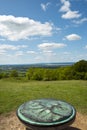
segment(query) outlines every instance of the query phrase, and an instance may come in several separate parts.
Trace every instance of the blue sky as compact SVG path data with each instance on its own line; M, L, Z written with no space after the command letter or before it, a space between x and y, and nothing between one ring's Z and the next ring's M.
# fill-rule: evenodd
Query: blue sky
M76 62L83 59L87 61L87 0L0 0L0 64L29 64L34 63L59 62Z

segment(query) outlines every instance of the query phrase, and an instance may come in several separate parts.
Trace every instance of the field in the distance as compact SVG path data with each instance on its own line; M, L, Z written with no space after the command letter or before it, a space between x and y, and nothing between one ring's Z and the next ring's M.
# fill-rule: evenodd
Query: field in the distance
M0 114L5 114L12 111L17 111L15 110L19 107L18 106L25 102L29 100L41 98L53 98L67 101L68 102L74 106L75 106L76 110L81 113L86 114L87 114L87 81L76 80L78 81L73 80L69 81L70 80L62 81L26 81L28 82L20 81L15 81L17 80L10 81L9 79L9 81L2 79L4 80L0 80Z

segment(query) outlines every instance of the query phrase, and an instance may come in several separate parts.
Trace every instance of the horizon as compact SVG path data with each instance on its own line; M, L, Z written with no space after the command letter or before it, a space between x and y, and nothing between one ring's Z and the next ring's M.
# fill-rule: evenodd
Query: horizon
M45 64L72 64L77 62L42 62L44 63L40 62L42 63L31 63L19 64L0 64L0 66L7 65L33 65L38 64L36 65Z
M52 1L48 0L47 1L41 0L14 0L16 1L8 0L1 0L0 7L0 65L13 64L29 64L52 63L73 62L77 62L83 59L87 61L87 0L63 0L55 1L57 0Z

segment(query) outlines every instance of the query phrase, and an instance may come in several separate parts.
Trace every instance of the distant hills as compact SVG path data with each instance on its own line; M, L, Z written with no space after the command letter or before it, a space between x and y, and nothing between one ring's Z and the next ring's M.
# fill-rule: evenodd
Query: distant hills
M61 63L42 63L28 64L18 64L8 65L10 64L6 65L0 65L0 71L8 71L15 70L24 72L25 71L31 67L35 67L46 68L55 68L65 66L70 66L74 64L74 62L63 62Z

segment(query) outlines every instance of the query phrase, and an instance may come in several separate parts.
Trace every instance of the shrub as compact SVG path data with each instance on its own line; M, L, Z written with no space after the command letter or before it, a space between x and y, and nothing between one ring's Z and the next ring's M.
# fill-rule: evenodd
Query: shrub
M74 70L77 72L87 72L87 61L83 60L82 60L78 62L73 65Z
M10 74L10 77L18 77L18 73L17 70L12 70Z

